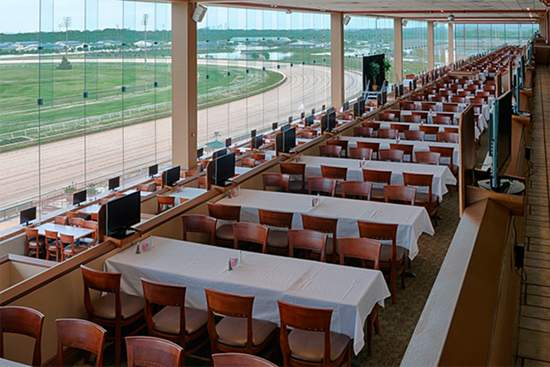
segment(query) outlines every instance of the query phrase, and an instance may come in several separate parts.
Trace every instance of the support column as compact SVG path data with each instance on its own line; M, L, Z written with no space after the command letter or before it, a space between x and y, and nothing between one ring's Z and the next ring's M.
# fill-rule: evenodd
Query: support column
M393 67L394 71L394 83L400 83L403 79L403 39L402 18L395 18L394 21L394 63Z
M433 70L435 67L435 54L434 49L435 51L434 43L435 45L434 38L434 21L428 21L427 24L427 33L428 51L427 49L428 55L428 70Z
M195 7L195 3L182 3L172 2L172 130L172 162L174 166L181 165L183 169L189 169L197 165L197 24L191 17Z
M331 106L338 107L343 105L345 97L344 88L345 88L344 81L344 42L343 19L343 14L339 13L331 14Z
M448 27L448 62L451 63L455 61L455 57L454 38L454 24L449 22Z

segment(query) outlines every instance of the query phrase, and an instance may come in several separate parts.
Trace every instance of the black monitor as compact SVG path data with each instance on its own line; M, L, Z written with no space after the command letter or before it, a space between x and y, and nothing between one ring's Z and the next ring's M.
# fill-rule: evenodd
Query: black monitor
M330 113L335 112L335 108L334 107L330 107L327 111L327 113Z
M218 186L227 186L227 180L235 175L235 153L231 153L223 156L219 157L214 160L214 184Z
M412 80L412 84L411 88L413 91L417 89L417 79L415 78L413 79Z
M204 148L200 148L198 149L197 150L197 158L201 158L203 156L204 152Z
M350 107L349 106L349 101L345 101L347 102L344 102L343 107L343 111L348 111Z
M361 97L354 105L354 113L355 117L361 117L365 112L365 104L363 99Z
M385 105L387 102L387 89L385 89L381 92L382 100L382 105Z
M256 136L256 129L252 130L251 129L250 137L253 138Z
M73 205L78 205L81 203L86 201L86 197L87 193L86 190L81 190L83 191L75 192L73 195Z
M293 117L291 116L289 116L288 119L288 124L289 124L293 121Z
M321 111L322 110L323 112L326 108L326 104L325 106L323 103Z
M494 105L490 123L490 153L492 158L491 177L491 188L498 191L500 187L499 171L503 169L511 153L512 114L512 92L508 91L496 100Z
M336 117L336 113L333 108L333 110L330 112L328 114L328 120L329 132L332 132L334 128L335 128L337 124ZM328 110L330 111L330 109Z
M141 201L140 192L138 191L110 201L106 205L106 235L117 238L123 238L127 235L126 231L133 225L139 223L141 220Z
M212 158L215 159L222 156L227 154L228 152L227 148L224 148L217 151L212 154Z
M149 167L148 172L149 176L151 177L157 174L158 172L158 164L156 164Z
M402 83L398 85L399 93L400 98L402 95L403 97L404 91L404 87L403 83Z
M272 130L276 130L278 127L278 122L274 122L273 124L272 122Z
M27 224L35 219L36 219L36 207L31 207L31 208L24 210L20 212L20 224Z
M305 117L305 112L301 112L301 117L299 118L304 119Z
M225 146L228 147L230 147L232 144L232 138L226 138L225 142Z
M315 115L315 108L312 108L311 113L313 115Z
M286 153L290 153L290 152L296 145L296 130L297 129L294 128L287 130L282 133L282 148L281 152Z
M120 178L118 175L117 177L111 178L108 182L108 189L110 190L114 190L120 186Z
M261 134L256 136L251 140L252 144L252 149L260 149L263 144L263 134Z
M171 168L166 171L166 185L169 186L175 186L175 185L180 179L180 166L176 166L176 167Z
M290 129L291 128L291 124L287 124L285 125L284 125L281 127L281 131L285 131Z
M313 125L314 123L314 116L313 114L308 116L307 117L305 120L305 126L308 127Z

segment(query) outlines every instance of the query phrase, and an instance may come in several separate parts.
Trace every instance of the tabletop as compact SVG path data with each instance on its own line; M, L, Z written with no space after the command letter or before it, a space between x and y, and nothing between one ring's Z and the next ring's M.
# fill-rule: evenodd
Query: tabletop
M35 228L38 229L39 235L44 236L46 230L54 232L58 232L60 234L75 236L74 237L75 240L88 236L95 232L95 230L78 227L67 226L65 225L60 225L52 223L45 223Z

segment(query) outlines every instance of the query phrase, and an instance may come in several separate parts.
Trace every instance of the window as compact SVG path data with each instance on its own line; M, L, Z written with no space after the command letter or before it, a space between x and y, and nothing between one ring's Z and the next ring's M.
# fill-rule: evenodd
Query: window
M428 70L428 55L427 28L427 23L425 22L407 20L407 26L403 26L403 72L405 77L408 74L418 74L424 71Z

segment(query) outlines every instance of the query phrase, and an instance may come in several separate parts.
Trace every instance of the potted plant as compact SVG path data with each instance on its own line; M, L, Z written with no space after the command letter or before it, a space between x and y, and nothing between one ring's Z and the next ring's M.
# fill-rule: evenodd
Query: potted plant
M377 76L379 75L380 71L380 66L378 63L372 62L368 64L368 72L372 78L372 84L371 84L374 91L378 90L377 89Z
M391 62L387 59L384 58L383 61L383 67L386 81L387 79L388 81L388 75L392 67L392 66Z

